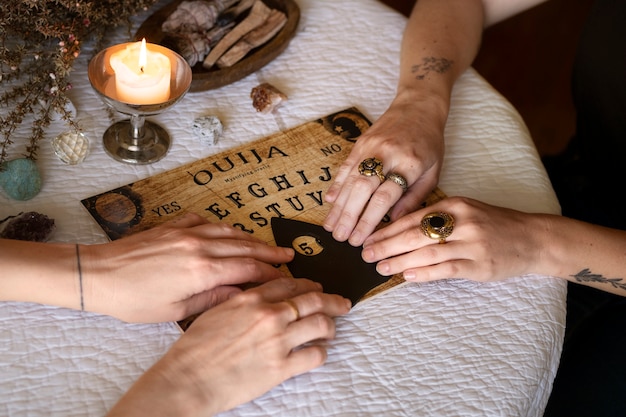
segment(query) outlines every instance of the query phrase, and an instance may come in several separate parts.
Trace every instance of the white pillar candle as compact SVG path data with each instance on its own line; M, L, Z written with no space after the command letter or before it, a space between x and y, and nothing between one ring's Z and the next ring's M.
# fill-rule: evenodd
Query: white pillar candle
M169 58L165 54L150 50L144 40L134 43L121 50L111 54L110 64L115 73L115 87L118 100L130 104L158 104L170 99L170 83L171 63Z

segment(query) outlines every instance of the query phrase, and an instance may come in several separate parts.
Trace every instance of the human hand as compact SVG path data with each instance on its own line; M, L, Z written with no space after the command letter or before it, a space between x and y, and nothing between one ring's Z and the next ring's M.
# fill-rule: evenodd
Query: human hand
M265 282L283 276L283 272L271 265L285 263L293 258L293 249L270 246L246 233L225 224L210 223L205 219L195 214L187 214L157 227L109 243L98 245L80 245L80 254L83 280L85 309L113 316L125 321L144 322L177 321L203 311L227 299L242 290L236 285L251 282Z
M383 275L392 275L401 272L407 281L430 281L448 278L463 278L479 281L492 281L529 273L540 264L540 259L542 244L539 231L546 230L549 226L549 216L525 213L505 208L492 206L469 198L455 197L445 199L401 218L374 233L365 241L362 255L365 262L378 262L376 270ZM443 244L426 236L420 226L423 217L430 212L443 212L452 215L454 219L453 231Z
M394 220L417 208L438 183L444 151L443 133L446 116L437 113L432 103L412 97L410 100L396 99L385 113L357 140L349 156L338 170L335 180L325 196L326 201L334 204L324 223L325 230L333 233L333 237L339 241L347 240L354 246L360 246L363 242L374 230L387 213ZM364 159L375 157L382 162L384 174L394 173L406 178L408 189L403 193L402 187L390 180L382 182L375 175L370 177L359 174L359 165Z
M291 377L319 366L325 362L327 355L323 340L334 339L335 329L334 317L348 313L351 302L341 296L322 293L320 284L304 279L281 278L243 292L202 314L162 358L143 375L107 416L162 415L213 415L254 399Z

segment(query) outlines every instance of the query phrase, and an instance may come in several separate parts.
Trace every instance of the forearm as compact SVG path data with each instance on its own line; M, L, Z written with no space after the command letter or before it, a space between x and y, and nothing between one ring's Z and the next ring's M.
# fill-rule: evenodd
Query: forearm
M398 98L404 97L410 100L428 100L431 106L437 106L440 113L447 115L451 91L456 80L471 64L479 48L483 26L483 8L481 0L454 0L450 1L432 0L419 0L415 5L407 24L402 40L398 89Z
M56 244L29 242L14 240L0 239L0 274L1 278L0 291L0 300L9 301L33 302L71 308L80 309L80 284L76 248L74 244Z
M594 287L604 291L626 296L626 231L611 229L557 216L548 216L547 226L539 230L543 237L540 244L543 249L538 263L540 270L536 271L563 278L573 282Z
M432 109L438 112L434 114L444 123L447 116L452 88L459 76L470 67L476 56L480 47L483 29L535 6L546 0L417 0L406 26L402 42L399 80L396 101L401 104L407 101L427 101Z

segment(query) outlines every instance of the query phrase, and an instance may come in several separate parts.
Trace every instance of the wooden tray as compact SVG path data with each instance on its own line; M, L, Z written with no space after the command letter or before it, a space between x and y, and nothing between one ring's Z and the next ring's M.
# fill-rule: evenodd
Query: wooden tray
M287 22L280 32L263 45L253 50L240 61L228 68L213 68L209 70L203 68L201 62L192 67L192 82L190 88L190 92L203 91L218 88L239 80L265 66L284 51L295 34L300 18L300 9L293 0L263 0L268 7L282 11L287 17ZM135 35L135 40L140 40L145 37L148 42L160 44L165 36L161 29L161 25L183 0L174 0L147 18L138 29Z

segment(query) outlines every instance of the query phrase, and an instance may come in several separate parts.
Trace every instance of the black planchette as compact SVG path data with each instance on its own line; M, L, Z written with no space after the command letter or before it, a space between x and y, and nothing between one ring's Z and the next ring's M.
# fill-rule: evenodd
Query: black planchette
M275 217L270 220L276 245L295 249L295 258L287 266L292 275L297 278L306 278L322 283L324 292L339 294L351 300L354 306L368 291L385 282L390 278L381 275L377 272L373 263L366 263L361 256L362 247L354 247L347 242L339 242L334 239L331 234L318 225L286 218Z

